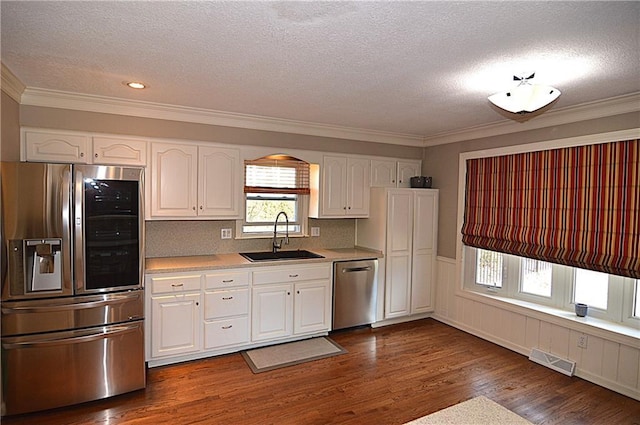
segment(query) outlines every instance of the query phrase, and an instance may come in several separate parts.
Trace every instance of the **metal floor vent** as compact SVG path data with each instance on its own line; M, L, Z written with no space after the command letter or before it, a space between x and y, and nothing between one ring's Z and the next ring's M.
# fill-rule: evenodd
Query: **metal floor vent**
M576 363L574 361L566 360L549 353L547 353L535 348L533 348L529 357L530 360L552 369L569 376L573 376L574 372Z

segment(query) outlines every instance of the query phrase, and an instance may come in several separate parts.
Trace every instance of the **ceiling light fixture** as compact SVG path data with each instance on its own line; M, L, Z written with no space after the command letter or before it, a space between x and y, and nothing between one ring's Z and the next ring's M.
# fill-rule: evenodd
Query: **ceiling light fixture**
M146 85L144 83L138 82L127 82L126 85L131 88L136 89L142 89L146 88Z
M529 81L534 78L535 73L531 73L528 77L522 76L513 76L514 81L519 81L519 84L511 90L494 94L488 97L489 101L500 108L515 114L524 114L531 113L548 105L559 97L561 93L558 89L549 86L533 84Z

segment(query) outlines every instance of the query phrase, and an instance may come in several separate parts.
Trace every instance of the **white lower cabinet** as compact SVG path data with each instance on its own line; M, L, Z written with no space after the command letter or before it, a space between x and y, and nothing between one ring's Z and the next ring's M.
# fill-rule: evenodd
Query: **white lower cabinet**
M193 293L189 294L181 294L153 297L152 304L153 323L152 328L152 356L154 357L189 353L200 350L201 346L200 338L199 317L200 293Z
M150 338L150 356L156 358L198 352L201 348L201 330L199 324L201 320L201 274L176 274L172 275L147 277L146 287L151 296L147 305L147 320L151 323Z
M252 324L252 341L260 341L283 338L319 332L329 332L331 324L331 263L318 265L289 268L272 267L254 271L253 283Z
M293 306L292 285L288 284L282 285L272 285L261 287L253 288L252 325L252 341L258 341L286 337L292 334Z
M231 269L186 273L155 274L146 276L147 302L147 358L150 366L154 366L236 351L258 345L326 333L331 329L331 301L332 297L331 262L311 265L279 266L259 266L241 269Z

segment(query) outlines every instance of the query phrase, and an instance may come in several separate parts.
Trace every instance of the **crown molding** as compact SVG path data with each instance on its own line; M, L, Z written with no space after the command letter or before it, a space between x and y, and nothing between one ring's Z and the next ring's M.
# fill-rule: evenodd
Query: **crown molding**
M640 111L640 91L603 100L595 101L547 112L543 115L522 123L506 120L490 124L478 126L451 132L446 132L423 138L425 147L458 142L462 141L495 136L571 123Z
M218 111L199 108L177 106L155 103L37 88L25 87L9 69L2 63L2 89L15 100L24 105L66 109L84 111L213 125L325 137L417 147L426 147L513 133L633 112L640 112L640 92L633 93L555 110L549 111L526 122L518 122L507 120L424 137L418 135L378 131L251 115Z
M25 85L8 69L4 63L0 63L1 72L1 82L0 87L2 91L3 91L18 103L21 103L21 98L23 93L25 89Z
M25 105L76 110L168 120L232 127L326 137L419 147L423 147L423 137L418 135L385 132L291 120L244 114L224 112L199 108L176 106L156 103L115 98L28 87L22 95L22 100L21 104Z

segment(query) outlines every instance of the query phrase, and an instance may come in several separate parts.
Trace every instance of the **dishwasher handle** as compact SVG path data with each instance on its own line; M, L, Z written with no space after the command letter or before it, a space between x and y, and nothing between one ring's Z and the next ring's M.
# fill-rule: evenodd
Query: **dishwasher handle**
M343 268L342 271L344 273L354 272L371 271L373 267L369 266L365 266L363 267L357 267Z

